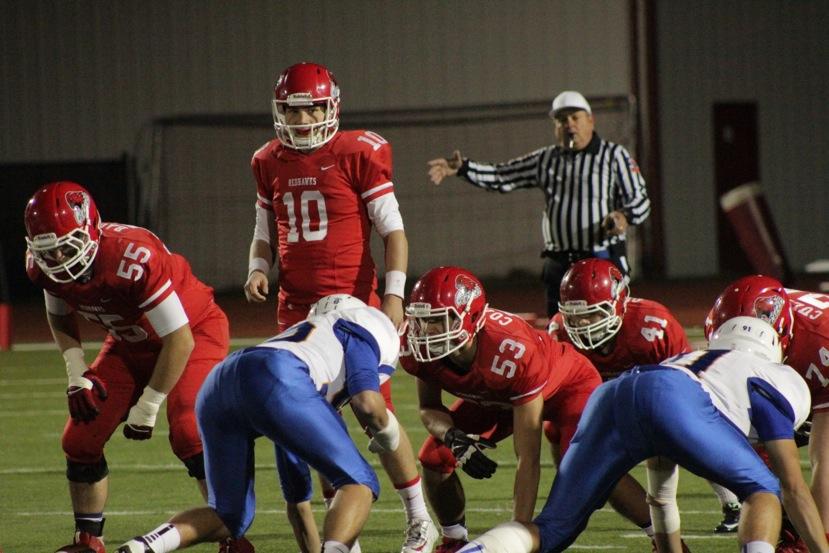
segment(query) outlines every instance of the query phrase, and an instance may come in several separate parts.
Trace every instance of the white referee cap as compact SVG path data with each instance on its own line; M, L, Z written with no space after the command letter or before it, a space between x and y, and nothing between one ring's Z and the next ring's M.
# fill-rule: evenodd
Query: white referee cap
M567 109L572 109L583 110L592 115L592 112L589 104L583 95L576 91L563 91L553 100L551 109L549 115L553 118L560 110Z

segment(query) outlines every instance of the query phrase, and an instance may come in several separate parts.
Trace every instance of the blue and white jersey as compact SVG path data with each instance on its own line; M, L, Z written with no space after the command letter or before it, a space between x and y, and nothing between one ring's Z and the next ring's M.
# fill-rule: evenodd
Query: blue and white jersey
M377 391L380 385L389 378L397 364L400 342L396 329L386 315L374 307L360 307L352 309L331 312L324 315L311 317L289 328L282 333L257 346L289 351L307 365L310 375L318 390L331 403L338 407L350 396L368 389Z
M810 392L804 379L793 369L787 365L767 361L748 352L725 350L701 350L669 358L661 364L683 371L698 382L709 395L715 407L752 442L792 438L794 429L798 428L807 418L811 407Z

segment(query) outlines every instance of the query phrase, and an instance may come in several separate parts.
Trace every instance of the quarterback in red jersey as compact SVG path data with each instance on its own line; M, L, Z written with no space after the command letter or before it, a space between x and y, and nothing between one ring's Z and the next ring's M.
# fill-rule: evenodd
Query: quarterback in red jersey
M490 478L498 466L483 451L513 433L517 462L514 488L514 520L526 521L532 520L540 474L540 439L543 421L552 421L558 431L555 441L559 459L567 449L589 395L602 381L594 366L569 344L557 342L545 333L534 329L518 316L488 307L482 284L469 271L455 267L438 267L424 274L414 286L406 310L408 326L406 338L409 355L401 356L401 366L417 378L421 420L430 434L420 450L427 496L443 528L444 539L437 552L457 551L466 542L465 503L462 485L455 471L458 466L474 479ZM648 508L643 493L623 502L627 508L623 514L644 529L650 526ZM461 398L447 409L441 401L442 390ZM613 493L626 492L627 475Z
M192 273L185 258L169 252L162 242L147 229L114 223L102 223L92 196L81 185L63 180L42 186L30 200L25 211L27 249L26 269L30 280L44 289L47 318L56 343L65 360L68 377L67 395L70 415L61 440L67 461L67 474L77 530L72 544L59 548L58 552L103 553L103 512L107 498L108 468L103 447L120 423L125 421L123 432L127 439L144 440L151 438L160 404L166 399L172 449L205 494L202 446L194 415L195 396L209 370L227 354L229 342L228 319L213 300L212 289L200 282ZM79 316L103 328L107 333L103 346L91 366L85 362L78 325Z
M392 153L390 144L381 135L367 130L339 131L340 89L330 70L315 63L298 63L284 70L276 83L272 105L276 137L254 153L251 165L257 184L256 223L249 254L249 274L244 290L249 301L265 302L268 291L268 275L277 255L279 274L277 329L278 333L307 318L310 307L321 298L334 294L349 294L384 312L398 328L403 322L403 300L408 258L408 245L392 182ZM401 445L395 452L384 452L379 456L406 508L408 523L403 553L429 552L438 535L427 512L412 447L404 430ZM371 255L370 239L374 228L384 241L385 255L385 287L382 301L378 295L375 265ZM291 521L302 520L313 535L313 519L309 505L298 506L300 513L293 513L294 506L288 505ZM389 381L380 388L389 409L393 410Z
M812 400L811 431L808 446L812 468L811 489L825 528L829 528L829 296L823 294L786 288L776 279L760 275L753 275L738 279L727 286L717 299L705 322L705 335L709 338L716 326L729 317L730 313L760 318L772 325L779 334L784 355L784 362L801 374L809 386ZM777 548L777 553L795 553L806 550L805 544L791 531L784 531L783 541Z

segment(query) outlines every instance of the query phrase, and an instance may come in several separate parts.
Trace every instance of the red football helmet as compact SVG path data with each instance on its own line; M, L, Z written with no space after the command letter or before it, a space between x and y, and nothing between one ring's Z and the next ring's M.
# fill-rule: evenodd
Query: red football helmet
M589 258L578 261L571 266L565 274L560 285L560 296L559 309L566 332L573 343L581 349L594 349L605 343L618 333L622 324L629 292L626 278L612 262L597 258Z
M774 278L762 275L751 275L739 279L728 285L716 300L705 321L704 333L707 339L726 321L736 316L746 316L758 318L770 324L778 333L784 355L793 334L793 314L790 300L783 284Z
M38 190L29 201L26 207L24 217L27 234L26 241L28 249L39 268L51 279L60 283L67 283L76 280L87 271L92 264L97 253L100 234L100 217L93 198L85 188L76 183L68 181L60 181L47 184Z
M274 88L275 97L272 103L275 133L282 143L297 150L307 150L322 146L333 138L339 127L340 97L340 90L332 73L324 66L307 62L303 62L291 66L283 71ZM309 107L312 106L322 106L325 110L324 121L308 124L287 124L285 115L286 107Z
M485 293L481 283L470 271L457 267L437 267L424 274L414 285L406 311L408 324L407 337L409 346L415 359L420 362L428 362L442 358L459 349L473 338L483 325L487 306Z

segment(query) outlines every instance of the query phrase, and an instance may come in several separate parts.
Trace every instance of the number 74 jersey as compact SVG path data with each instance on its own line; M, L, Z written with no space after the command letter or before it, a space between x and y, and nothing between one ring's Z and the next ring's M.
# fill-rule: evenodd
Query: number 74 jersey
M785 354L784 362L796 370L806 381L809 386L812 398L812 408L814 412L829 412L829 295L791 289L787 289L793 312L793 336Z

